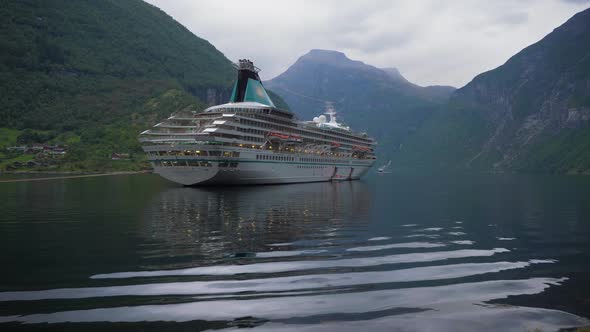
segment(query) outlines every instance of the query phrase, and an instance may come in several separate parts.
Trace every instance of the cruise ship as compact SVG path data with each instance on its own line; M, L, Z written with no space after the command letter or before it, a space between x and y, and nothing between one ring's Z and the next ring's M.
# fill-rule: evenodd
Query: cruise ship
M191 111L179 111L139 135L139 139L155 173L169 180L187 186L204 185L268 184L358 180L372 167L376 159L374 151L375 141L365 133L355 133L347 126L337 121L333 106L328 103L324 113L310 121L298 121L292 112L276 107L265 90L258 74L260 70L249 60L240 60L236 65L237 77L229 103L210 107L201 112Z

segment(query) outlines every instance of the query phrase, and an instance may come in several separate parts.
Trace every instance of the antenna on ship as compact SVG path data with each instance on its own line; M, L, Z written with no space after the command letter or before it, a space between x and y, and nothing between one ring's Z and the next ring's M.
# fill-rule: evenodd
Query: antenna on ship
M233 65L236 69L241 70L246 70L251 71L257 74L261 71L261 69L255 66L252 61L251 61L247 59L240 59L239 58L238 63L233 63Z
M325 101L325 110L324 114L329 115L330 117L330 123L333 124L337 124L336 120L336 116L337 112L335 111L334 104L332 101Z

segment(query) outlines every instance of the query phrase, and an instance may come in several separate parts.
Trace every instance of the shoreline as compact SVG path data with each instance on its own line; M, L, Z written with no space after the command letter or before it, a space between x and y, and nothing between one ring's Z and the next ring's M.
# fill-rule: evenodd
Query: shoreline
M143 174L149 174L153 172L147 171L121 171L117 172L87 173L83 173L71 172L73 173L57 172L52 173L48 172L47 173L37 172L24 172L4 173L0 173L0 174L8 174L15 175L21 174L26 175L37 174L35 175L43 174L48 175L52 174L56 174L57 176L46 177L28 178L6 179L4 180L0 179L0 183L22 182L37 181L43 181L56 180L78 178L94 177L109 176L124 175ZM58 176L61 174L71 174L67 175Z

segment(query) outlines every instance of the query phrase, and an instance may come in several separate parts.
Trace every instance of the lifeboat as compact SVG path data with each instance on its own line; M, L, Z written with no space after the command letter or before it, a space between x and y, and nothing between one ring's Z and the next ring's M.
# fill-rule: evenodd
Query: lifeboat
M353 150L358 151L366 152L370 151L370 148L366 147L358 146L352 146Z
M287 134L276 132L269 132L266 137L270 140L278 140L295 143L300 143L303 141L302 140L301 136L294 134Z

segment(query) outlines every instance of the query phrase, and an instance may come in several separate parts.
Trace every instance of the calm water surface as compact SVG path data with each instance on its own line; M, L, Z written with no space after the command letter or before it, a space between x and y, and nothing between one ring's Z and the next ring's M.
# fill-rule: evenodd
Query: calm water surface
M264 331L523 331L540 328L546 331L589 324L585 317L590 317L590 178L504 175L416 176L389 174L355 182L199 189L180 187L151 175L121 176L0 184L0 330L131 331L171 331L234 330L246 327Z

